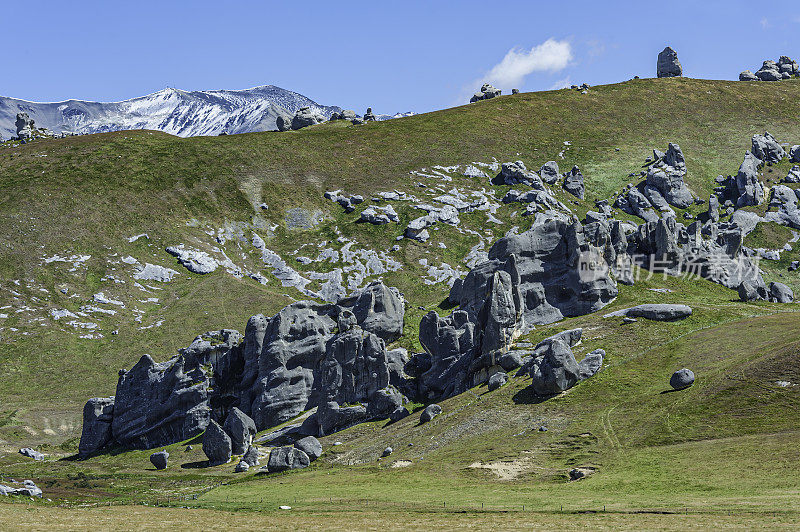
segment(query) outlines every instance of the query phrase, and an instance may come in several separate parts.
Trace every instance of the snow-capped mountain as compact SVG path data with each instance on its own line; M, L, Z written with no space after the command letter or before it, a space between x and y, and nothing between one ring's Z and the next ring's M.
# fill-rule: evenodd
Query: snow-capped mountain
M185 91L168 88L146 96L120 102L106 103L74 100L52 103L38 103L0 96L0 134L4 139L16 134L15 120L17 113L26 112L35 121L36 127L45 127L56 133L71 132L83 134L135 129L158 130L184 137L202 135L217 135L224 132L229 134L275 130L277 115L282 114L293 115L298 108L309 106L328 117L335 111L342 111L339 107L321 105L300 94L271 85L243 90Z

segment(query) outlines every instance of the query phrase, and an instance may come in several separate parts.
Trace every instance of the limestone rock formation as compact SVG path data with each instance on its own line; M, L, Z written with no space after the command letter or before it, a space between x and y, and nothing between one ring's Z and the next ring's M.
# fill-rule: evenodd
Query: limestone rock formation
M211 420L229 420L226 426L234 437L237 452L245 452L254 431L246 418L251 418L257 430L280 424L308 409L328 403L326 391L314 381L322 378L324 368L332 371L338 386L336 396L344 401L372 400L369 416L388 417L403 397L395 390L389 390L389 359L384 344L398 339L403 332L404 302L400 292L377 281L334 304L299 302L287 306L271 319L259 314L250 318L243 337L236 331L226 330L203 334L171 360L158 364L147 354L130 370L121 372L115 398L89 400L84 410L84 427L79 452L84 456L110 445L132 448L154 448L190 438L203 432ZM379 372L381 393L375 391L373 372Z
M31 119L28 114L23 112L16 115L15 123L17 135L17 139L22 140L31 138L36 130L34 120Z
M257 431L254 421L237 407L233 407L228 414L223 427L226 433L230 436L232 444L232 453L237 455L244 454L251 445L253 438Z
M739 75L739 81L758 81L759 78L754 75L750 70L743 70Z
M420 416L420 423L425 423L429 422L436 417L442 413L442 409L440 405L436 404L431 404L425 408Z
M741 207L761 204L764 199L764 189L763 185L758 178L758 172L763 162L748 150L736 176L735 183L738 190L739 196L736 202L736 207Z
M647 172L646 179L647 184L655 188L670 205L684 209L693 203L694 197L684 182L684 177L686 173L686 166L684 156L679 146L673 143L669 143L667 151L651 165Z
M324 116L310 107L304 107L297 110L291 122L291 130L297 130L327 121Z
M450 294L460 305L450 316L441 317L435 312L427 313L420 325L420 342L430 356L430 365L417 379L420 396L424 398L448 397L487 380L499 368L498 360L508 349L515 337L527 327L537 324L551 323L564 317L581 315L598 310L611 301L617 294L616 283L612 280L602 250L592 245L580 222L570 223L559 220L549 220L535 225L527 232L499 239L489 252L489 260L476 266L463 281L459 294Z
M564 174L564 180L563 187L566 191L580 199L584 199L585 190L584 179L579 167L574 165L572 169Z
M494 87L488 83L484 83L481 88L480 91L475 93L470 99L470 103L473 103L482 100L490 99L495 97L501 95L501 90Z
M768 297L771 302L784 303L792 303L794 299L793 291L785 284L777 282L770 282Z
M785 151L778 141L767 131L764 135L755 134L752 138L752 154L763 162L772 163L776 163L783 159L786 155Z
M678 77L682 76L682 67L678 59L677 53L670 47L668 46L659 53L657 63L657 77Z
M622 317L624 316L636 318L643 318L656 321L673 321L685 318L692 314L692 308L687 305L677 304L644 304L624 309L607 314L603 317Z
M294 447L304 452L309 457L310 461L314 461L320 457L323 451L322 446L317 438L313 436L307 436L302 438L294 443Z
M767 60L763 62L762 66L755 74L756 77L762 81L780 81L782 77L777 65L774 61Z
M570 345L564 336L560 337L556 336L538 345L536 349L537 354L531 364L530 374L532 379L532 388L537 395L544 396L556 394L569 389L580 381L592 376L601 368L604 354L602 350L593 351L580 363L576 361Z
M798 69L798 63L787 56L781 56L777 62L770 60L764 61L761 67L754 75L748 70L746 70L740 74L739 81L751 81L755 80L768 81L778 81L796 76L800 73Z
M548 161L539 169L539 174L544 182L550 185L552 185L556 183L560 176L559 169L557 162L553 161Z
M267 470L271 473L297 469L302 469L306 467L310 464L310 459L308 455L301 450L294 447L275 447L270 453L267 466Z
M110 398L93 398L88 400L83 409L83 423L82 432L78 449L79 456L85 458L103 448L112 441L112 429L111 424L113 416L114 406L114 397Z
M740 299L745 302L761 300L766 300L768 297L767 287L760 277L756 279L747 279L742 281L739 285L737 289Z
M207 426L206 430L203 436L202 448L204 453L207 457L211 466L227 463L231 459L232 451L232 444L231 439L219 424L211 420Z
M500 172L496 179L503 184L507 185L526 184L538 190L544 190L544 186L540 177L535 172L528 170L522 161L502 163Z
M504 372L500 371L500 372L495 373L489 378L487 386L489 391L493 391L499 388L508 382L508 375Z
M169 453L165 450L161 450L163 451L156 452L150 455L150 461L156 469L161 470L166 469L168 463Z

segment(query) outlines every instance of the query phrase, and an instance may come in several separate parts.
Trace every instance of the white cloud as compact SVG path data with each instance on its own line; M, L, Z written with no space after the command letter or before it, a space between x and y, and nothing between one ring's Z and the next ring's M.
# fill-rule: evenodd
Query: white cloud
M768 19L765 17L760 20L760 24L762 28L763 29L767 29L770 25Z
M527 50L520 48L512 48L500 62L487 72L482 81L491 83L501 88L517 88L523 84L527 76L534 72L540 71L557 72L564 69L572 59L572 50L569 41L558 41L551 38L544 42Z
M557 90L561 89L568 88L572 85L571 79L568 75L567 77L559 80L555 82L550 86L549 90Z

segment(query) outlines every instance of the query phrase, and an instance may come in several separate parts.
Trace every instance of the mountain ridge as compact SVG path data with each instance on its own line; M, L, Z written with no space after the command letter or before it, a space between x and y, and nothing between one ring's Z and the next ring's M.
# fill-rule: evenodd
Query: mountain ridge
M0 97L0 136L7 138L16 135L15 121L17 113L27 113L39 127L44 127L56 133L70 133L87 134L136 129L157 130L183 137L241 133L276 130L276 120L279 115L293 114L302 107L309 107L327 117L342 110L339 106L323 105L301 94L273 85L263 85L241 90L225 90L187 91L169 87L144 96L113 102L102 102L74 99L55 102L35 102L9 97ZM379 120L406 115L380 115Z

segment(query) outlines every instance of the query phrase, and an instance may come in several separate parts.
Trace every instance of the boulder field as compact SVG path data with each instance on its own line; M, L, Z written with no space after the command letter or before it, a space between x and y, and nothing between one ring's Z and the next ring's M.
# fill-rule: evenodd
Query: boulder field
M686 164L681 148L674 143L648 157L638 185L631 184L617 195L614 207L645 220L640 224L614 219L609 200L600 200L582 224L548 187L563 177L563 189L579 198L584 196L584 177L577 167L562 175L553 160L543 165L537 174L520 161L501 164L494 182L520 187L509 192L502 202L523 202L534 219L530 229L498 239L464 278L456 277L447 299L456 307L448 316L429 311L419 323L419 340L425 352L410 355L403 349L386 349L402 336L406 302L398 290L376 281L331 304L299 300L270 317L259 314L249 318L243 334L230 328L202 334L170 360L158 362L146 354L129 370L120 370L115 396L91 398L84 407L79 455L84 458L109 447L150 449L189 439L205 432L203 445L211 463L226 463L232 455L250 455L254 434L316 408L303 422L281 430L295 441L304 436L324 436L364 421L382 419L400 420L409 414L408 401L434 403L486 383L492 391L506 383L510 371L530 375L533 393L542 396L556 395L601 370L605 353L598 349L577 361L571 349L580 339L580 330L565 331L538 344L531 353L512 349L517 338L536 326L598 311L616 299L619 283L634 284L633 267L672 275L689 274L738 290L742 300L794 301L790 288L780 283L764 284L754 251L743 246L744 236L765 218L800 229L799 195L783 184L771 188L770 210L764 218L739 208L767 201L758 173L763 164L781 161L788 154L771 134L755 135L736 176L720 177L705 214L685 225L677 221L674 209L702 203L685 184ZM612 312L629 322L639 318L669 321L689 317L693 310L686 305L646 304ZM303 457L320 456L321 447L303 445L275 456L273 469L307 463ZM337 191L328 195L348 211L363 198L342 195ZM175 256L202 267L202 259L176 248ZM420 420L432 420L442 409L431 403ZM258 461L257 453L245 461L250 468ZM447 218L458 218L455 206ZM730 220L721 221L723 207Z

